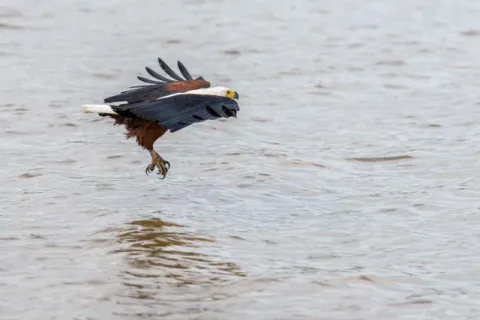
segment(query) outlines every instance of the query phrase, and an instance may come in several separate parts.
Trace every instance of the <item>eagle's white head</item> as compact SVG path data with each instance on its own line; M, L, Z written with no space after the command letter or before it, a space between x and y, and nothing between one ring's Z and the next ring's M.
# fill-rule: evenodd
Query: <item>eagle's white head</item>
M215 87L205 88L188 91L188 93L200 94L211 95L224 96L233 99L238 100L239 98L239 94L234 90L233 89L221 86L217 86Z

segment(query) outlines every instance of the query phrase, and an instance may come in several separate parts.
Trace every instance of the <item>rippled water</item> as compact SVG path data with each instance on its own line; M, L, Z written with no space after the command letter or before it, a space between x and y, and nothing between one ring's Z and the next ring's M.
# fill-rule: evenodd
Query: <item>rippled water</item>
M294 1L92 1L63 1L3 0L0 6L0 149L3 156L0 211L0 319L136 319L153 318L186 319L261 319L474 319L480 315L480 215L479 99L480 75L480 6L478 1ZM157 55L172 65L180 59L196 77L201 75L213 83L231 86L240 93L241 111L237 120L208 122L162 137L155 146L172 165L166 181L144 175L150 157L108 120L80 113L80 104L97 102L136 83L147 65L158 69Z

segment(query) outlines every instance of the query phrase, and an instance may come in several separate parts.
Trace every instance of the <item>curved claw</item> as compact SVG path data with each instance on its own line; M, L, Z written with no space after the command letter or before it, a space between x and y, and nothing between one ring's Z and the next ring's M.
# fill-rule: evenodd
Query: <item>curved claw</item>
M158 173L158 174L160 177L159 178L160 180L164 180L166 178L166 174L167 173L163 174Z
M147 165L146 169L145 170L146 175L148 176L149 174L152 170L150 169L150 165Z
M157 167L159 168L157 174L157 175L161 175L162 176L161 180L165 179L166 175L168 171L162 162L160 162L160 166Z

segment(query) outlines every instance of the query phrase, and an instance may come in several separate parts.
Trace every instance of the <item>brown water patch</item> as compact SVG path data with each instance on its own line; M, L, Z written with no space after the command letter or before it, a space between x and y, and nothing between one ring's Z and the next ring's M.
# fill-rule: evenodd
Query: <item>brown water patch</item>
M348 45L348 48L357 48L365 46L365 44L363 43L352 43Z
M256 116L252 117L251 116L250 121L258 122L263 123L265 123L271 121L271 119L264 118L258 117L254 117Z
M121 282L125 289L127 297L134 300L143 299L149 299L161 301L165 299L166 290L175 290L179 287L186 287L194 285L213 285L230 281L245 275L235 263L215 259L202 252L202 246L215 242L213 239L186 231L182 225L153 218L154 219L136 220L114 229L110 228L97 234L114 232L112 240L118 242L118 248L114 249L111 254L120 255L126 263L120 273Z
M284 75L288 76L293 75L298 75L302 73L302 70L298 69L299 68L294 68L294 69L283 71L278 72L278 75L284 76Z
M28 132L23 132L15 130L11 130L10 129L3 131L8 134L17 135L28 135L32 133Z
M41 175L40 173L25 173L21 175L18 177L25 178L33 178L38 176L42 176Z
M365 68L360 67L356 66L351 66L347 67L347 69L348 71L359 72L365 71Z
M0 29L4 29L17 30L21 30L25 29L24 27L16 25L6 23L2 22L0 22Z
M34 239L45 239L47 238L43 235L39 234L32 234L28 235L29 238Z
M417 46L422 44L418 41L412 40L410 41L405 41L404 44L406 45L413 46Z
M419 53L428 54L432 53L434 51L424 48L422 48L418 50Z
M153 219L143 220L138 220L130 222L131 225L136 225L146 227L158 227L156 228L163 227L186 227L183 225L179 224L159 219L160 218L151 218Z
M232 236L228 236L232 239L237 240L247 241L248 240L239 236L234 235L230 235Z
M405 301L406 302L392 303L389 305L393 306L397 306L414 305L427 305L435 303L431 300L427 299L415 299L417 300Z
M387 84L386 85L385 83L384 88L391 89L407 89L408 87L403 85Z
M65 159L63 160L59 160L54 162L56 163L63 164L67 164L76 163L77 161L78 160L70 159Z
M323 168L327 168L327 167L318 163L306 161L298 160L292 160L294 161L289 161L284 163L284 164L289 165L300 167L314 167Z
M94 78L110 80L110 79L114 79L118 78L118 74L105 73L97 72L96 72L91 74Z
M224 54L231 55L240 55L241 53L241 51L233 49L229 50L227 50L223 51Z
M268 244L273 245L278 244L276 241L270 240L269 239L265 239L264 241L263 239L263 242Z
M383 61L379 61L375 64L377 65L394 66L402 66L406 64L405 61L401 60L385 60Z
M247 189L253 187L253 184L249 183L240 183L242 184L238 184L237 187L241 189Z
M394 78L398 78L400 75L398 73L392 72L389 72L381 74L382 77Z
M8 236L6 237L0 237L0 241L16 241L21 240L21 238L12 236Z
M378 210L379 212L386 213L393 213L398 211L398 209L396 208L385 208Z
M231 152L229 153L224 154L227 156L237 156L241 155L250 154L247 152Z
M333 94L334 93L323 91L310 91L307 93L311 95L328 96L332 96Z
M479 36L480 34L480 30L468 30L460 32L461 35L471 37L475 36Z
M178 39L171 39L164 41L168 44L178 44L182 43L182 40Z
M266 157L277 158L284 157L287 155L284 153L272 153L266 152L268 153L264 153L263 156Z
M351 160L363 162L377 162L392 161L405 160L409 159L413 159L413 157L409 155L398 155L400 156L396 156L376 157L359 157L349 158L346 160Z

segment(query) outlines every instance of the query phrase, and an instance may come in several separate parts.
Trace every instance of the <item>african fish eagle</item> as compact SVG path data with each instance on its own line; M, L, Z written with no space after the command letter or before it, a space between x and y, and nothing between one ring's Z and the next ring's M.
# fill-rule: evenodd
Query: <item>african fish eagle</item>
M107 116L114 119L114 125L124 125L126 129L126 139L136 137L137 144L144 149L148 150L151 156L151 161L144 171L148 174L158 168L157 174L164 180L171 164L162 158L153 148L154 143L168 131L172 133L187 127L195 123L222 118L236 117L239 107L238 103L239 95L235 90L222 86L210 87L210 83L201 77L194 79L179 60L178 67L184 78L182 78L169 67L162 59L158 58L159 65L172 79L165 77L148 67L144 68L155 80L145 78L141 76L136 77L141 81L149 84L136 85L121 93L104 99L104 104L89 104L81 105L84 113L96 113L103 117Z

